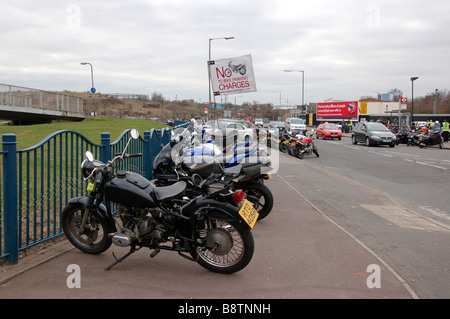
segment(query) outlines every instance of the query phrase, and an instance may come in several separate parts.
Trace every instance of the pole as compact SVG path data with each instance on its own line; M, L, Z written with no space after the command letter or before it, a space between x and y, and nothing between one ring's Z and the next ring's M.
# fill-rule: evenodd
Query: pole
M418 79L418 77L411 77L412 89L412 106L411 121L412 125L414 122L413 118L414 114L414 84L413 86L414 81Z
M79 64L84 65L89 65L91 70L91 89L93 101L94 109L94 116L96 112L95 99L95 89L94 82L93 71L93 67L91 63L86 62L82 62Z
M4 155L3 162L3 184L8 186L4 187L2 195L4 200L4 211L3 215L4 223L4 228L5 250L8 255L8 260L10 264L17 264L18 262L19 241L18 228L18 203L17 196L18 192L17 183L17 142L16 135L8 133L2 136L3 151Z
M303 108L305 104L304 103L304 71L302 71L302 106Z
M284 72L301 72L302 74L302 108L303 108L305 104L304 103L304 71L302 70L284 70Z
M436 114L437 112L437 99L438 89L435 89L435 97L433 105L433 114Z
M211 103L211 85L210 72L209 70L210 68L208 63L208 72L209 94L208 113L208 119L209 119ZM209 38L209 48L208 61L211 61L211 41L219 39L230 40L234 39L234 37L223 37L219 38ZM214 103L214 118L215 120L216 108L216 103Z

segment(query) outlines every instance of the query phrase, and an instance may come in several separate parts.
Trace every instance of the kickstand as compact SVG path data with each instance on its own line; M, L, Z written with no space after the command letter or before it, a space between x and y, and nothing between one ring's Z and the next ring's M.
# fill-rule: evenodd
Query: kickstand
M129 252L120 258L119 259L115 256L114 251L112 254L115 259L115 262L114 262L110 265L105 268L106 271L111 269L112 267L121 262L128 257L133 253L140 249L141 248L132 247Z

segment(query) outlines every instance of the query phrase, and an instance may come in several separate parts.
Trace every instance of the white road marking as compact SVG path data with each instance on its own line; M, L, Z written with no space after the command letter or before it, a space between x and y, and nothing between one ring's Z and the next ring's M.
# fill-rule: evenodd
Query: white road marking
M447 170L447 168L431 164L427 163L421 162L416 161L415 163L424 165L433 167L441 169Z
M390 155L381 153L373 151L369 151L370 153L383 156L387 157L391 157L391 158L394 156Z
M435 223L429 221L402 208L398 206L369 205L365 204L359 204L364 208L374 213L392 223L400 227L410 229L424 230L435 231L448 232L448 229Z
M418 158L422 157L418 155L408 154L398 152L390 151L386 151L389 153L401 155L406 156L415 157L420 157Z
M423 162L416 161L408 159L403 159L406 161L413 163L429 166L445 170L447 170L447 168L431 164Z

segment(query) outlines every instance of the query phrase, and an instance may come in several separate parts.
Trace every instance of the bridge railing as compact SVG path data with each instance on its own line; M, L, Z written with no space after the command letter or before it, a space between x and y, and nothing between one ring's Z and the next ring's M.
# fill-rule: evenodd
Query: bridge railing
M121 152L129 138L129 130L125 130L115 141L111 142L109 133L101 133L101 144L94 143L79 133L72 131L59 131L51 134L34 146L23 150L16 150L17 141L15 134L3 134L2 139L2 148L0 154L0 263L7 260L11 264L17 263L19 252L26 249L59 236L63 234L61 222L62 211L69 199L86 194L86 183L82 178L80 168L86 150L90 150L96 159L106 162L114 157L115 153ZM161 149L161 144L166 144L170 141L171 133L169 129L144 131L139 140L132 140L128 149L128 153L143 153L142 158L131 158L121 162L118 168L136 172L144 176L148 179L152 179L152 166L153 160Z
M61 93L51 92L35 89L4 84L0 83L0 105L15 107L33 108L38 109L59 111L71 114L84 114L84 109L83 98Z

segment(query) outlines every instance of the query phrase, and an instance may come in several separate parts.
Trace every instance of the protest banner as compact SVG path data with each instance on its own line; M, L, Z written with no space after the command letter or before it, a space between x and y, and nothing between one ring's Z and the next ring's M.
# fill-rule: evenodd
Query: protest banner
M208 61L209 75L214 95L243 93L256 91L256 84L253 69L251 55L244 55L244 56Z

